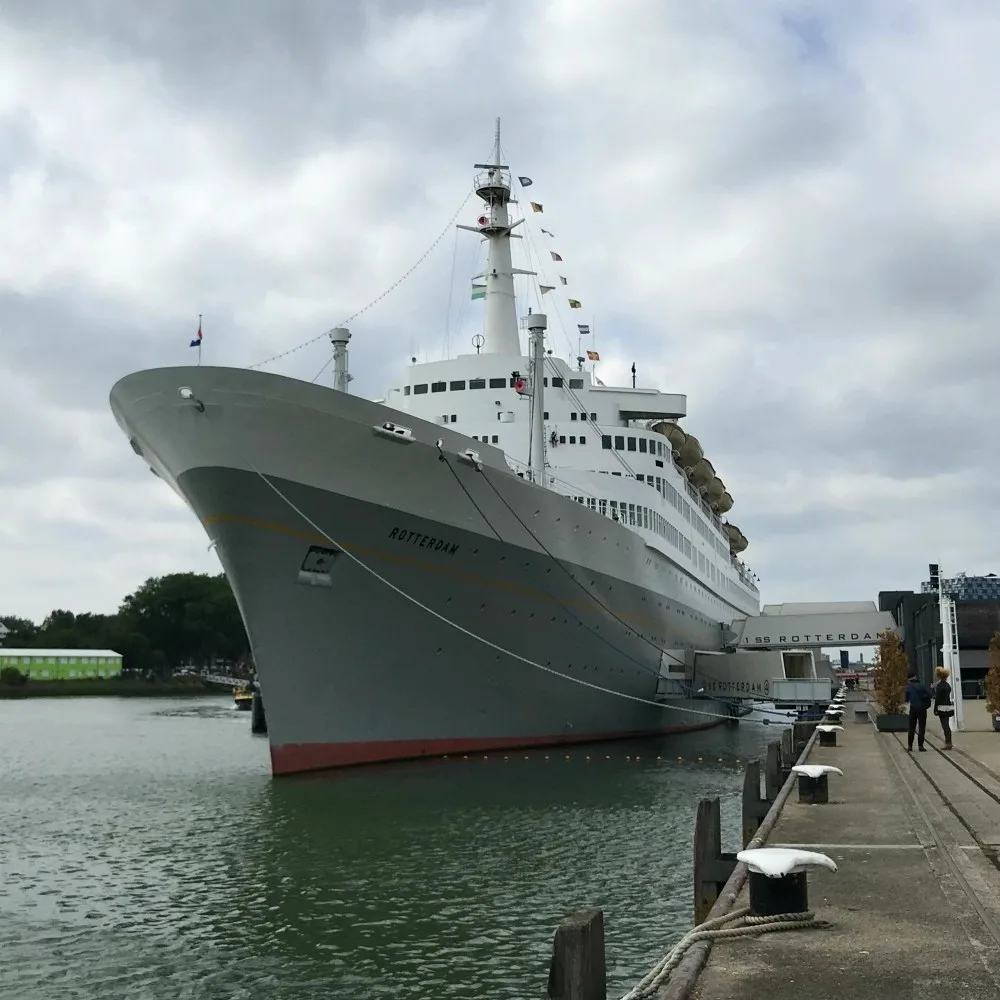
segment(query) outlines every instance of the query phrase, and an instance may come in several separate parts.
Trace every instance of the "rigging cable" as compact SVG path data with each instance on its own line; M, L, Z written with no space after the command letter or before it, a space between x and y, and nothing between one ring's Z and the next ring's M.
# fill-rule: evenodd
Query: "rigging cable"
M379 295L364 306L340 322L336 326L345 326L383 300L413 274L417 269L430 255L451 228L474 193L471 189L444 228L418 259L392 284ZM329 332L324 332L298 344L294 347L274 355L260 362L247 366L249 370L257 369L290 355L323 339Z

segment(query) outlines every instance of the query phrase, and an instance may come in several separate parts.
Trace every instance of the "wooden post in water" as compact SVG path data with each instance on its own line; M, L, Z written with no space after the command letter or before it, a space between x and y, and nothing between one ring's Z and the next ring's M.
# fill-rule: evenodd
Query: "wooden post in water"
M793 735L791 729L786 729L782 731L780 747L782 777L782 783L788 776L797 756L794 751Z
M798 721L793 724L794 740L794 749L797 755L801 753L815 729L816 721Z
M564 919L555 934L547 991L550 1000L607 1000L603 912L599 909L582 909Z
M742 847L746 847L755 835L763 818L768 812L770 804L761 797L760 784L760 766L757 760L747 762L742 793Z
M774 802L781 788L780 771L780 745L778 741L774 741L768 744L765 762L765 796L768 802Z
M730 876L736 864L735 854L722 852L720 799L716 798L699 800L697 809L694 836L694 921L697 926L704 921Z

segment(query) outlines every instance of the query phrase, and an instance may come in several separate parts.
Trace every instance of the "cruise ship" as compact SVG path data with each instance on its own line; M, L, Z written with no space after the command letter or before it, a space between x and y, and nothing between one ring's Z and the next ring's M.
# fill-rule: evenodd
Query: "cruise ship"
M504 165L498 127L490 162L475 165L474 192L480 207L457 227L486 245L486 266L472 281L469 304L482 315L466 354L404 366L383 399L369 400L350 392L349 329L331 330L332 376L326 385L250 369L195 365L139 371L113 385L110 408L135 453L186 502L213 542L245 622L267 716L273 775L382 761L567 744L699 729L716 724L737 709L694 689L687 679L694 651L721 651L728 622L761 612L755 577L741 559L748 540L726 517L734 501L693 435L683 428L686 395L635 386L606 386L594 375L595 352L580 349L588 327L560 331L578 356L563 358L551 347L560 316L561 277L542 271L561 256L537 251L523 189L533 182ZM526 266L514 267L513 246Z

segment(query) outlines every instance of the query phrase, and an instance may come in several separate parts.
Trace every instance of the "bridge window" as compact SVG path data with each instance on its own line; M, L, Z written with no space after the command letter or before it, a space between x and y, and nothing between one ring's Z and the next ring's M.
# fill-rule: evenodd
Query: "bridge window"
M602 435L602 448L609 451L612 447L612 435Z
M470 379L468 384L469 390L480 389L486 389L486 380L482 378L477 379Z
M558 388L563 387L564 381L562 377L552 377L551 383L553 387Z
M489 378L489 388L505 388L507 384L507 380L504 378Z
M465 390L466 386L465 380L454 380L450 382L449 388L453 391Z
M639 438L638 443L640 453L647 453L647 439L643 438Z
M411 387L409 386L404 386L403 388L403 392L404 396L409 396L411 393Z
M636 452L636 437L628 437L627 442L627 450L630 452Z
M413 388L414 395L422 394L426 394L428 390L428 384L416 384Z
M575 379L571 378L569 381L569 387L572 389L581 389L584 387L584 383L583 379Z
M576 421L577 419L577 414L574 410L570 415L570 420L572 421Z
M437 382L431 383L431 390L433 393L446 391L447 385L448 384L444 381Z

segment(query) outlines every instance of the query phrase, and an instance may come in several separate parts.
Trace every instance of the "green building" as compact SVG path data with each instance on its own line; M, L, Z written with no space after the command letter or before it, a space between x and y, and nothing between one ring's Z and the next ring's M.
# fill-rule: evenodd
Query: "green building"
M24 649L0 647L0 669L13 666L23 674L29 674L32 680L57 680L118 677L122 672L122 655L111 650L73 649Z

